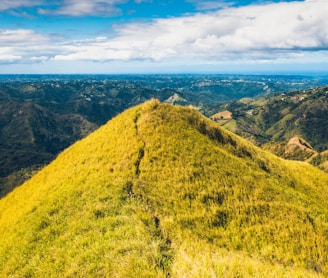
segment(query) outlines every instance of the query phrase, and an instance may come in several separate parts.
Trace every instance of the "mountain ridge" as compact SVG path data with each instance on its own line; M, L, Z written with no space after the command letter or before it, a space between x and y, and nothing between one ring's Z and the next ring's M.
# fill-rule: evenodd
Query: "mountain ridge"
M328 274L327 263L328 198L327 193L328 176L314 167L301 162L285 161L257 147L220 127L191 108L176 107L153 100L122 113L84 139L76 143L60 154L57 158L28 181L0 201L0 273L4 275L37 277L76 276L151 276L163 277L170 275L174 277L208 275L238 275L242 277L282 277L287 273L294 276L315 277Z
M128 108L153 97L161 100L183 105L191 104L204 113L214 105L223 101L266 94L270 95L274 92L285 91L319 86L326 83L326 78L299 76L249 76L227 75L119 75L112 76L81 75L2 75L0 89L0 148L2 155L0 161L0 198L13 188L24 182L40 165L45 165L55 158L58 153L77 140L82 138L114 116Z
M221 119L216 119L221 125L241 136L266 149L284 158L306 161L312 156L322 152L328 149L327 133L328 125L328 86L313 89L296 91L251 99L247 98L232 102L220 105L214 112L227 110L232 114L232 118L227 120ZM295 152L291 152L289 141L296 136L311 146L313 153L303 148L295 148ZM324 170L328 168L320 167Z

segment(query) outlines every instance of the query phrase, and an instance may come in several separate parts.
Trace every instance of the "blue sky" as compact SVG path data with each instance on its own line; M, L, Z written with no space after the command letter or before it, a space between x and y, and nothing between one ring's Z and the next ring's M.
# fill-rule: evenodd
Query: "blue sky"
M225 0L211 1L187 0L39 0L1 0L0 7L0 74L11 73L263 73L328 72L328 0L278 1L247 0L243 1Z

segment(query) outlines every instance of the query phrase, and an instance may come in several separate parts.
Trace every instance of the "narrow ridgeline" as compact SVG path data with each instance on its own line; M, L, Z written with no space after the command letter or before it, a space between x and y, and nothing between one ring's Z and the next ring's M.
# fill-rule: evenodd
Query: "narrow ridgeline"
M152 100L130 109L119 115L84 139L74 144L63 152L50 164L21 186L0 201L0 277L253 277L324 277L328 275L328 175L304 162L286 161L256 147L247 141L220 127L191 108L178 107Z

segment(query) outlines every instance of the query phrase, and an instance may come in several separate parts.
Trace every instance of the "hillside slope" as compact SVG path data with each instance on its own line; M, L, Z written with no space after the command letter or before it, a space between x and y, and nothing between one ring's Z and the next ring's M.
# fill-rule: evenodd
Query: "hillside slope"
M127 108L143 102L154 97L165 99L172 95L174 91L169 89L153 90L135 85L127 81L98 81L92 80L75 80L65 81L56 80L41 82L18 82L0 83L0 199L16 186L22 183L30 173L41 165L47 164L55 158L57 154L78 140L86 136L113 117Z
M235 121L234 130L239 134L261 144L272 141L288 141L294 136L300 136L310 143L316 150L321 151L328 149L328 142L326 134L328 127L328 86L314 89L291 92L262 97L255 99L244 99L220 105L215 108L213 113L220 111L228 110L232 113L232 117Z
M40 164L51 161L55 156L59 152L70 145L77 140L88 135L91 131L95 130L97 126L84 118L76 114L72 114L62 115L54 113L36 104L29 102L24 102L13 101L6 103L0 103L0 108L2 112L0 116L0 149L2 154L0 158L1 164L6 166L0 168L0 177L7 175L13 171L30 165L35 159ZM17 153L16 157L10 153Z
M328 175L305 163L286 161L260 149L220 127L191 108L176 107L152 101L130 109L116 117L86 138L76 143L59 155L57 159L0 201L0 277L167 277L210 277L315 277L328 275Z
M82 116L75 114L69 114L63 115L52 112L41 106L31 102L25 102L14 100L3 102L0 100L0 170L0 199L11 190L4 178L9 175L24 168L33 167L40 165L44 165L54 159L57 154L77 140L86 136L96 129L96 125L88 121ZM23 182L18 177L18 181L13 184L13 186Z
M37 169L53 160L59 152L66 148L74 142L82 138L113 117L126 109L150 99L155 98L175 104L196 106L199 111L204 112L220 102L246 97L250 97L277 92L316 87L327 83L327 77L293 76L264 76L212 75L79 75L7 75L0 78L0 199L16 186L21 184ZM313 129L314 134L319 126Z
M217 120L220 124L243 137L246 138L284 158L290 159L305 160L318 153L328 150L328 139L327 135L328 125L328 86L309 90L295 91L291 92L262 97L255 99L244 99L220 105L211 112L216 113L220 111L228 110L232 115L231 119L227 120ZM290 142L295 136L308 143L311 147L304 149L302 146L291 151Z

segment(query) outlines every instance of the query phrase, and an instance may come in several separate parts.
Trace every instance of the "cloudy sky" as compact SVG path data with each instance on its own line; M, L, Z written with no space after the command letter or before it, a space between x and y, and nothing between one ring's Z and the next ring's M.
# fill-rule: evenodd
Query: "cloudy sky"
M298 72L328 72L328 0L283 1L279 0L248 0L242 1L226 0L208 1L194 0L138 0L0 0L0 73L181 73L222 73L233 72L237 73L250 72L256 73L273 72L289 73Z

